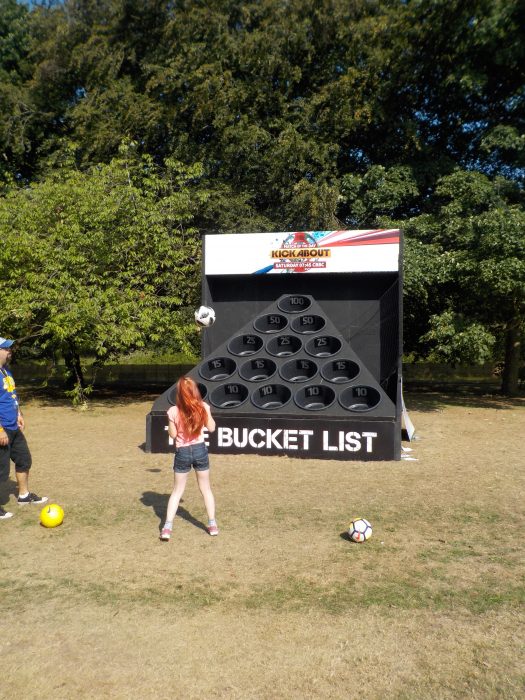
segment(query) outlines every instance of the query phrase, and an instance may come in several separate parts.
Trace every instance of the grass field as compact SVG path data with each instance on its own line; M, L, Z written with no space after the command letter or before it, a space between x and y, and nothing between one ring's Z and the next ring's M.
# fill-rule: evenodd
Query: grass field
M35 462L30 486L65 507L64 525L50 531L38 525L39 506L16 506L12 482L0 499L16 516L0 523L0 698L230 698L234 699L321 698L366 699L487 698L522 699L525 695L524 536L525 401L419 392L405 397L420 439L412 444L415 461L365 463L237 456L213 456L212 475L221 533L217 539L206 536L203 504L193 479L189 482L170 543L159 543L158 531L171 486L171 457L143 453L145 418L153 397L95 400L83 413L57 401L33 399L25 403L27 431ZM369 518L375 529L370 542L353 545L344 536L349 520L357 514Z

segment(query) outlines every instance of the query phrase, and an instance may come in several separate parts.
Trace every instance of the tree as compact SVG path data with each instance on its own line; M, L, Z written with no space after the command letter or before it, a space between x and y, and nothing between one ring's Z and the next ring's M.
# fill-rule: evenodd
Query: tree
M185 164L203 163L198 188L210 195L194 213L193 225L201 231L243 231L400 225L407 233L405 340L407 351L421 355L433 351L458 360L504 355L504 335L508 349L503 385L513 391L521 323L521 297L504 260L519 257L525 177L525 99L525 8L521 0L375 0L73 0L45 3L29 12L15 8L14 0L1 0L7 9L5 25L17 51L0 55L15 57L9 78L3 78L9 96L0 141L9 137L19 150L5 148L7 170L29 184L72 157L81 172L112 162L125 138L159 168L170 158ZM506 296L495 280L506 280ZM498 239L499 253L488 242Z
M26 132L26 123L30 109L28 104L26 84L32 73L32 66L28 57L29 25L28 11L26 7L18 4L15 0L0 0L0 181L4 177L15 176L23 168L30 145Z
M0 202L0 231L4 243L0 252L2 308L0 314L1 326L12 335L31 343L43 352L58 352L66 359L78 396L82 397L83 377L80 357L88 353L100 364L117 355L171 337L174 348L188 348L193 331L190 312L200 297L198 269L200 238L191 221L199 204L206 199L206 193L198 188L201 167L187 168L169 159L162 171L147 157L136 158L130 146L107 165L96 166L84 173L67 163L31 187L12 189Z
M492 179L480 173L459 170L439 180L436 192L439 203L434 214L413 218L407 226L409 235L414 232L439 251L439 269L435 279L435 290L442 306L441 311L432 316L429 331L421 338L431 344L431 357L454 363L461 361L487 361L492 356L493 347L500 348L500 355L505 362L501 386L505 393L512 394L517 392L522 340L525 329L525 215L522 190L514 183L499 177Z

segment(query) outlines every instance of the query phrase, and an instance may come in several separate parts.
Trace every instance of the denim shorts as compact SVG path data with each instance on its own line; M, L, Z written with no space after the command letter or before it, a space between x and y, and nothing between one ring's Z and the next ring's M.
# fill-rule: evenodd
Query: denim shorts
M177 448L175 454L173 470L177 473L188 473L193 465L195 471L205 471L209 469L209 465L208 450L204 442L201 442L196 444Z

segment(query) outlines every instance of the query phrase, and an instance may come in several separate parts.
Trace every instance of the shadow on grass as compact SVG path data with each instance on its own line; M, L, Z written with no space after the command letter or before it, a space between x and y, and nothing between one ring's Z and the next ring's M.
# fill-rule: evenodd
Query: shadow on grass
M459 406L471 408L486 408L498 410L507 410L525 406L525 391L521 396L511 397L502 395L498 390L486 385L474 383L432 383L426 382L405 387L404 394L405 403L408 411L434 412L449 406Z
M365 544L366 541L357 542L354 540L352 540L348 532L349 531L345 531L340 533L340 538L345 541L350 543L352 545L361 545Z
M162 494L155 492L147 491L142 494L140 500L145 506L153 508L155 514L159 520L159 532L165 520L168 502L170 494ZM206 525L201 521L197 519L186 509L180 505L179 506L176 515L194 526L207 532Z
M138 402L149 401L153 403L168 387L160 387L136 386L130 387L120 386L97 388L87 397L88 408L100 406L109 407L116 407ZM23 401L38 400L44 406L64 407L73 408L72 402L65 394L63 388L55 386L43 387L38 387L16 384Z
M10 496L18 493L16 481L9 478L5 481L0 483L0 506L6 505L9 501Z

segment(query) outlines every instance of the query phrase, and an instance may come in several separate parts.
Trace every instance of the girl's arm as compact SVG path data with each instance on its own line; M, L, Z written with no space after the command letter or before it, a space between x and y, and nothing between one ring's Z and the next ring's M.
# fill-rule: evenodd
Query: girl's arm
M170 437L174 440L176 439L177 435L177 429L175 425L174 421L169 418L168 427L168 433Z
M168 434L174 441L177 435L177 430L174 419L175 419L177 411L178 410L173 407L167 412L168 416Z
M216 427L216 423L211 414L210 406L206 403L204 403L205 411L206 409L207 418L205 424L205 426L209 432L214 432Z

